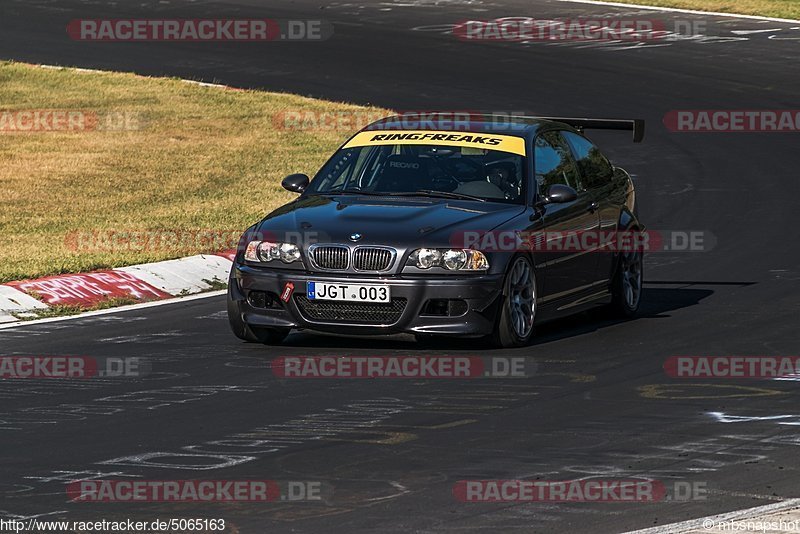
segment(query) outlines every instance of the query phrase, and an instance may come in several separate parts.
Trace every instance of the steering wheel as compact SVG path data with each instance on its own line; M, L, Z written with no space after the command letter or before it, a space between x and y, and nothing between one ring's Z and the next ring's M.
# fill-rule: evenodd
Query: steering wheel
M471 178L484 178L484 167L483 163L467 158L449 158L444 161L444 167L446 171L460 182L465 180L461 180L457 177L465 173L464 167L470 167L467 171L472 173Z
M473 181L468 178L474 178L483 177L484 167L482 163L470 159L460 158L454 158L438 159L434 159L445 175L440 178L446 180L452 185L452 190L456 189L465 181ZM465 175L465 167L469 167L466 172L472 173L462 179L458 177Z

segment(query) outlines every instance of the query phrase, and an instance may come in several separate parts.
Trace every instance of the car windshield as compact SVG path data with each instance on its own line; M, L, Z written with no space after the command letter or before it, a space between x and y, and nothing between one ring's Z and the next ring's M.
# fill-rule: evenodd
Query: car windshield
M335 154L318 173L307 189L306 194L359 194L381 196L437 197L475 201L522 203L524 198L525 158L521 155L498 150L450 145L384 144L368 146L346 147Z

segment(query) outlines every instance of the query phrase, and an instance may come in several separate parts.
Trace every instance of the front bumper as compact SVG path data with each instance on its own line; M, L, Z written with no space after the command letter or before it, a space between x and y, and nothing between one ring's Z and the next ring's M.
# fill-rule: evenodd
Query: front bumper
M413 276L402 275L382 276L337 275L330 273L313 274L308 272L251 267L247 265L235 264L231 273L229 296L245 323L256 326L297 328L355 335L373 335L407 333L479 336L490 334L493 330L496 310L502 290L503 276L494 274ZM367 304L346 307L347 313L342 315L336 311L346 309L325 303L324 313L317 309L310 310L308 301L304 300L307 281L338 283L389 285L394 306L392 313L373 313ZM431 315L428 303L432 299L445 299L459 303L451 308L454 315ZM265 292L273 304L267 307L254 306L249 297L252 292ZM285 290L288 283L294 284L294 289L287 302L278 298Z

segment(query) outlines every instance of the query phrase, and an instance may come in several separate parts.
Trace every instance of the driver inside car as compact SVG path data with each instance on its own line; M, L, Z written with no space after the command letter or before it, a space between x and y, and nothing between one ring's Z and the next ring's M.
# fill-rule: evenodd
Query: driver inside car
M520 194L520 186L516 171L513 164L500 163L496 163L487 166L484 173L476 176L471 180L463 182L456 188L455 192L490 199L516 199Z
M509 163L499 163L491 166L487 169L487 178L490 183L495 185L503 191L507 199L517 198L521 194L520 187L520 183L516 175L516 170L513 164Z

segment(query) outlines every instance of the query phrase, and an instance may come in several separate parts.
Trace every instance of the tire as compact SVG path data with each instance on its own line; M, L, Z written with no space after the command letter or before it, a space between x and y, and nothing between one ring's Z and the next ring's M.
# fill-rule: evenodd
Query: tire
M614 316L622 318L634 318L638 313L641 303L644 270L643 265L643 251L620 252L617 268L611 284L612 296L611 311Z
M291 329L287 328L283 328L252 326L245 323L242 317L238 302L233 299L229 294L227 305L228 318L231 329L235 336L247 342L271 345L281 344L289 334Z
M536 309L536 290L535 273L529 257L520 254L512 259L505 277L499 310L497 314L494 332L491 337L493 343L496 347L505 348L521 347L528 344L533 334L533 325Z

